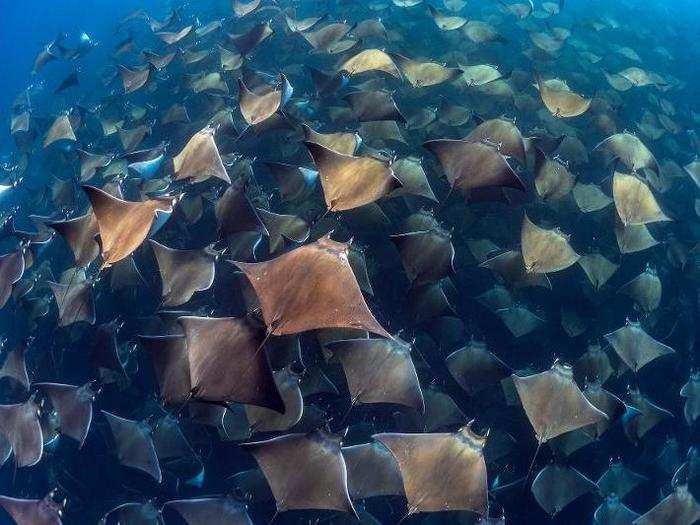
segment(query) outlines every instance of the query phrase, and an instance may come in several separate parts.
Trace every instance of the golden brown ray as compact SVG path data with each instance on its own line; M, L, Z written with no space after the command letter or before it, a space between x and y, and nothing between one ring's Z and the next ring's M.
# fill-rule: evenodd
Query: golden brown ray
M248 89L243 80L239 80L239 107L244 118L249 125L256 125L266 120L276 113L291 97L292 89L285 76L281 73L279 81L280 88L268 91L262 94L258 94Z
M293 334L320 328L350 328L363 329L384 337L390 337L373 316L367 307L347 258L349 244L333 241L328 234L315 242L295 249L272 260L261 263L234 263L245 273L256 292L269 333L273 335Z
M378 442L369 443L345 447L341 448L347 468L348 486L351 499L363 499L380 496L394 496L403 495L403 484L396 460L386 447Z
M593 150L601 149L609 155L612 159L620 162L633 172L646 168L658 174L659 172L659 166L655 158L649 149L634 135L626 132L612 135L595 146Z
M626 324L616 331L606 334L605 337L623 362L636 373L643 367L652 361L661 356L675 353L673 349L649 336L644 330L639 323L635 323L627 320Z
M187 179L193 182L201 182L211 177L216 177L230 184L231 181L224 166L214 138L215 129L208 127L195 134L188 142L181 152L173 158L175 180Z
M682 525L696 523L700 518L700 505L689 490L687 485L678 485L673 492L646 513L635 520L632 525Z
M549 273L563 270L577 262L581 258L572 248L569 243L569 237L557 229L545 229L533 224L525 213L521 231L521 246L525 267L528 272L539 273Z
M0 432L11 447L14 458L14 463L18 468L36 465L41 460L43 453L43 441L42 430L39 415L39 407L32 397L23 403L4 405L0 405Z
M662 211L647 184L635 176L615 172L613 179L613 198L619 216L624 226L636 225L635 226L656 222L671 220Z
M435 62L422 62L408 58L393 52L392 56L403 74L409 82L413 88L434 86L453 80L462 74L462 70L458 68L451 68Z
M357 149L360 145L362 141L360 137L357 133L344 132L328 133L319 133L304 124L302 125L306 140L320 145L335 152L346 155L354 155Z
M62 140L75 142L77 139L68 113L63 113L56 118L49 129L44 139L43 146L45 148L54 143Z
M345 61L339 68L340 71L345 71L351 76L360 74L371 71L380 71L388 74L398 79L401 79L401 73L392 59L386 52L378 49L368 49L362 51Z

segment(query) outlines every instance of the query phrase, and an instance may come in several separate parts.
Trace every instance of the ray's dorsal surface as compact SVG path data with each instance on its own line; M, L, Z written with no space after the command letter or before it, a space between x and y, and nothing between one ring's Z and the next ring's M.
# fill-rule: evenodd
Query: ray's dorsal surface
M374 317L367 306L348 260L349 244L333 241L328 234L317 241L295 249L267 262L257 263L234 263L248 278L260 302L264 319L270 334L275 335L292 334L322 328L349 328L362 329L390 339L390 336Z
M219 253L208 247L201 250L179 250L167 247L153 240L149 239L157 260L162 282L163 306L173 307L181 305L189 301L196 292L208 290L213 285L215 274L215 266Z
M487 497L488 488L486 466L483 455L483 449L487 438L477 435L467 426L454 433L398 434L388 433L372 436L378 441L387 447L396 460L403 483L408 509L407 515L424 512L437 512L449 510L468 510L485 516L488 504Z
M0 431L10 445L14 458L14 462L17 467L29 467L35 465L41 460L43 453L43 438L41 425L39 417L39 407L32 398L23 403L6 405L0 405Z
M103 410L102 414L107 421L116 446L116 453L118 461L123 466L138 470L148 475L158 483L162 482L162 474L150 430L144 423L119 417Z
M42 499L22 499L5 496L0 496L0 505L11 517L17 525L62 525L62 510L61 505L53 501L51 493Z

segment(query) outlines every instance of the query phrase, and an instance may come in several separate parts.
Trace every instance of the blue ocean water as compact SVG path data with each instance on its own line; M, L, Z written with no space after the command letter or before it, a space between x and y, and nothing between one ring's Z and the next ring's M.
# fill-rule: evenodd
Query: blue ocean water
M296 133L217 137L228 172L237 173L238 156L253 160L254 182L247 195L258 207L302 217L314 227L326 219L319 187L311 204L286 205L275 180L261 164L266 161L314 166L301 146L300 123L326 131L362 129L356 120L336 121L327 109L348 107L339 96L318 97L305 66L333 71L356 50L376 48L455 66L492 63L507 75L514 96L504 103L444 86L421 92L381 75L350 79L350 91L369 78L391 91L405 114L463 104L477 119L513 118L525 137L543 130L553 139L561 135L579 137L587 160L577 161L558 150L580 182L596 183L610 195L611 165L596 161L592 148L607 136L588 116L549 121L533 84L536 72L564 78L601 103L594 110L614 120L616 132L635 131L659 161L673 161L680 169L663 192L649 181L672 222L651 227L660 245L636 254L621 254L615 236L615 215L582 215L571 202L550 204L537 197L517 203L465 202L451 191L439 165L421 145L424 139L461 138L478 125L475 118L459 127L436 126L428 131L399 127L408 138L402 142L365 140L361 154L382 158L421 157L439 202L385 200L378 215L364 217L340 216L336 233L364 245L374 296L366 296L372 311L390 332L415 341L412 359L423 391L447 393L465 421L474 418L478 429L508 436L505 456L488 464L491 516L517 524L589 524L603 499L599 488L592 489L552 517L543 511L522 482L537 444L520 405L505 403L504 390L494 384L481 395L466 394L447 369L444 358L476 337L521 376L549 369L555 358L576 364L591 343L603 343L617 370L605 387L628 404L635 389L674 415L645 436L628 436L635 410L615 415L613 428L598 440L567 455L544 446L535 461L534 475L554 460L597 481L610 462L619 459L648 480L623 502L641 515L674 492L674 478L692 446L700 446L697 422L687 424L680 390L698 365L698 297L700 224L697 210L698 184L682 169L696 158L700 144L691 137L700 131L700 45L698 41L700 10L697 0L663 2L566 0L557 17L516 19L497 2L469 3L455 14L492 23L506 43L479 46L437 29L423 7L403 9L388 2L262 0L269 11L236 21L229 0L2 1L0 45L4 53L0 86L0 160L12 169L22 156L9 127L16 96L29 87L33 117L43 135L55 116L72 106L127 100L145 108L147 116L132 122L149 124L155 130L142 147L168 142L168 160L211 118L209 106L174 81L190 72L179 65L157 78L165 92L125 95L119 81L104 86L99 77L104 66L140 63L138 52L114 59L114 47L131 33L140 48L165 49L142 20L120 29L117 22L138 8L163 21L174 7L180 8L179 20L170 29L224 18L229 33L241 33L271 18L275 36L250 55L249 64L265 82L285 70L296 91L288 106ZM221 431L194 424L177 407L173 410L197 458L193 465L172 461L161 484L118 466L101 409L150 424L169 411L160 404L151 365L136 338L161 306L159 269L148 247L143 246L136 258L147 285L113 291L108 273L96 284L97 326L117 319L125 325L117 340L128 360L125 382L105 383L96 402L95 421L82 450L63 437L47 442L43 460L35 467L17 468L7 459L0 471L0 495L39 499L56 486L68 500L64 524L94 523L118 504L153 502L158 509L168 500L226 494L245 500L231 477L258 467L254 459L233 440L221 439ZM550 287L511 287L512 297L544 318L546 327L520 338L508 331L500 318L474 298L504 282L480 266L466 241L488 237L502 250L519 249L523 210L550 226L562 226L579 253L605 253L620 269L599 295L579 268L552 273ZM28 359L30 382L53 381L78 385L98 377L87 358L97 338L96 326L58 330L56 305L46 290L28 298L50 302L37 327L30 327L28 303L12 298L0 313L3 355L30 335L34 339ZM402 232L403 221L427 206L452 236L456 261L448 292L453 308L420 323L415 318L406 268L388 236ZM373 432L427 431L415 418L392 405L352 407L352 417L344 420L350 396L341 367L325 361L316 334L304 333L300 345L307 369L327 373L340 391L339 396L305 396L304 431L327 422L351 444L369 442ZM18 222L34 213L78 216L89 207L78 186L75 147L43 151L41 135L31 147L22 189L0 202L2 217L15 205ZM148 193L129 171L125 191L129 201L171 189L199 199L204 217L191 223L178 211L155 239L181 249L200 249L219 240L214 205L226 188L212 184L170 184L169 161L159 173L167 184ZM313 51L302 38L287 31L280 9L294 9L298 17L328 14L328 21L380 19L392 38L369 37L338 58ZM621 364L603 337L629 320L640 320L647 331L676 352L635 374ZM230 266L219 262L214 286L180 308L185 312L214 317L244 314L247 306ZM277 514L260 475L253 480L265 497L248 501L253 523L346 523L337 513L297 512ZM664 285L661 304L648 313L617 290L649 266L653 267ZM64 32L66 46L75 47L83 31L97 45L77 62L58 60L32 74L32 63L43 46ZM364 523L396 523L406 516L405 499L397 495L356 502ZM670 88L638 87L617 93L606 81L603 71L613 73L632 65L664 76ZM532 48L529 34L563 27L572 32L561 55L530 58L522 52ZM46 260L57 280L74 262L57 236L46 246L33 246L35 271ZM122 147L85 125L79 138L79 147L123 155ZM188 106L191 122L175 130L157 123L175 101ZM441 512L408 517L406 521L428 523L475 523L474 515ZM74 204L54 205L54 178L76 181ZM562 327L563 310L574 311L586 327L572 337ZM81 85L54 96L53 89L77 66ZM639 131L639 123L649 112L663 134L655 140ZM230 95L224 102L237 111L237 73L226 77ZM0 254L16 249L18 236L3 230ZM602 61L584 68L579 55L588 49ZM215 51L218 41L230 43L223 34L196 46ZM18 401L7 382L2 382L2 402ZM452 421L431 431L454 432L461 425ZM157 523L158 516L141 521L126 517L121 524ZM288 430L255 434L254 440L283 435ZM620 46L636 52L639 62L619 53ZM697 499L700 472L689 483ZM170 510L165 523L181 523ZM662 113L672 121L665 126L658 122ZM683 264L675 262L676 247L683 255ZM438 10L448 10L441 1L431 1ZM287 238L284 251L298 246ZM531 180L531 165L521 170ZM665 112L661 98L674 108ZM250 259L269 260L272 253ZM370 4L388 4L375 11Z

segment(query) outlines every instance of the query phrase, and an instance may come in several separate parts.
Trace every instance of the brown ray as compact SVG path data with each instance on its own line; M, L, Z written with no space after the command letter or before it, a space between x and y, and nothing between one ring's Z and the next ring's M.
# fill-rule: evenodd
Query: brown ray
M118 133L120 141L124 150L130 152L137 148L145 138L145 137L151 133L151 127L144 124L131 129L120 128L117 133Z
M504 156L495 146L482 142L473 142L466 140L440 139L426 142L422 145L436 156L452 187L457 189L466 194L471 190L494 187L509 187L525 191L524 183L510 166Z
M249 424L251 433L262 432L282 432L291 429L301 420L304 410L304 402L299 384L299 376L290 365L281 370L273 373L274 380L284 405L282 412L259 406L245 405L245 414Z
M90 324L95 324L95 306L93 290L94 283L89 280L75 278L71 284L48 282L58 307L58 327L68 326L76 322L86 322Z
M505 156L515 158L521 165L525 166L527 162L524 139L520 131L513 121L503 118L486 120L482 122L467 135L464 140L475 142L484 142L498 145L499 152Z
M590 106L592 101L591 99L586 99L582 96L560 86L555 86L550 83L543 81L541 77L537 76L536 80L540 96L546 108L553 116L561 118L567 118L579 116L586 112Z
M74 131L73 126L67 112L60 115L54 120L45 137L43 143L43 148L47 147L55 142L63 140L74 142L77 140Z
M328 52L349 33L353 27L345 23L333 23L325 26L312 32L305 32L301 34L307 42L317 51L324 52Z
M305 144L318 170L324 197L328 210L333 211L340 211L352 209L373 202L386 195L399 186L398 182L389 163L372 157L358 157L339 153L314 142L307 141Z
M103 415L109 425L116 449L116 453L119 463L123 466L139 470L150 476L159 484L162 480L162 474L150 430L144 423L123 418L102 410Z
M412 286L418 286L438 281L455 273L454 266L455 249L452 243L451 233L438 226L435 229L392 235L391 238L397 247L407 276Z
M16 467L27 467L35 465L41 460L43 453L43 438L39 414L39 407L32 397L23 403L4 405L0 405L0 432L8 442L12 450Z
M454 15L447 15L440 12L432 6L428 4L428 12L439 29L443 31L453 31L461 28L467 23L467 19L463 17Z
M179 514L187 525L254 525L250 518L245 504L229 497L206 497L204 498L198 498L179 500L174 500L166 502L162 507L174 510Z
M567 268L577 262L581 258L572 248L569 243L569 237L558 229L545 229L533 224L525 213L522 225L521 234L521 246L525 267L528 272L539 273L547 273L560 271Z
M412 87L417 88L428 87L433 86L456 79L463 71L458 68L451 68L435 62L423 62L411 59L393 52L391 56L398 65L401 71Z
M311 29L322 20L326 19L328 15L327 15L309 17L301 19L295 19L285 14L285 20L290 31L294 33L302 33L307 31Z
M166 406L178 406L187 401L191 394L191 385L187 341L186 337L179 335L145 336L140 335L139 340L149 355L152 363L160 396Z
M175 180L181 180L186 179L192 182L201 182L211 177L216 177L230 184L231 181L224 166L214 139L215 129L208 127L195 134L188 142L181 152L173 158Z
M622 254L626 254L633 253L645 250L657 245L659 243L650 233L646 225L633 225L625 226L617 216L614 229L619 249Z
M403 483L396 461L393 456L385 446L378 442L374 442L341 448L346 465L350 499L363 499L380 496L394 496L403 495Z
M93 383L88 383L82 386L77 386L53 383L37 383L35 384L49 399L52 406L58 415L58 427L60 434L67 436L77 441L81 448L90 429L93 413L93 404L96 394Z
M643 144L641 140L634 135L625 132L612 135L595 146L593 150L602 149L612 159L620 162L633 172L646 168L658 174L660 169L658 164L655 158L649 149Z
M355 119L361 122L391 120L406 124L406 119L401 113L396 104L391 93L387 91L377 90L369 91L357 91L347 94L343 98L351 107Z
M675 353L673 349L649 336L644 330L639 323L635 323L628 320L624 326L613 332L609 333L604 336L624 363L636 373L643 367L652 361L662 356Z
M474 395L485 388L498 384L501 380L510 376L512 370L493 353L489 351L485 343L473 340L465 346L453 352L446 357L445 362L449 372L458 384L470 395Z
M416 157L406 157L396 160L392 165L392 169L401 186L393 191L390 195L391 197L406 196L414 196L423 197L437 203L437 198L432 189L422 165L421 159Z
M61 517L63 513L62 506L52 500L53 493L50 493L42 499L22 499L5 496L0 496L0 505L11 517L17 525L62 525Z
M579 209L584 213L589 213L601 210L609 205L613 202L611 198L606 195L596 184L588 184L576 183L572 190L573 197Z
M27 371L26 360L26 353L30 340L25 340L7 353L0 369L0 379L6 378L10 379L20 386L23 391L28 391L30 383Z
M258 297L268 332L273 335L293 334L320 328L350 328L363 329L384 337L391 337L376 320L367 307L347 258L349 243L334 242L328 234L317 241L295 249L267 262L257 263L234 262L248 278Z
M360 74L371 71L380 71L388 74L398 79L401 79L401 73L389 54L379 49L367 49L353 56L344 62L339 68L340 71L345 71L351 76Z
M247 196L245 191L246 185L245 178L241 177L233 182L215 204L215 214L217 222L217 233L219 237L223 237L244 232L249 232L266 233L265 228L254 207Z
M4 308L12 293L13 285L21 279L25 271L25 256L24 254L25 248L22 247L8 254L0 256L0 308Z
M108 166L114 158L114 155L110 154L96 154L82 150L78 150L80 158L80 180L85 181L93 177L98 169Z
M648 265L646 269L636 277L618 289L618 293L624 294L630 297L644 312L649 313L657 309L660 305L662 293L662 284L655 269L652 268Z
M635 176L615 172L613 179L613 198L619 216L624 226L637 225L642 225L655 222L671 220L662 211L647 184Z
M280 73L280 77L278 82L279 88L267 91L261 94L251 91L242 80L239 80L239 105L241 113L246 121L250 125L256 125L268 119L273 115L288 101L292 94L292 90L291 86L284 75Z
M129 256L138 248L148 235L157 218L158 212L169 214L173 211L174 207L178 201L177 197L167 196L150 199L140 202L130 202L114 197L103 190L92 186L83 185L82 187L90 200L99 228L100 244L103 262L102 267L107 267Z
M534 169L535 177L534 185L538 194L544 201L553 201L560 200L571 192L576 182L576 178L569 170L567 165L560 158L549 159L538 149L536 149L536 157Z
M129 69L120 65L119 69L121 76L123 88L125 93L132 93L144 87L150 77L151 69L148 67L141 69Z
M596 423L607 418L605 414L593 406L586 398L573 380L573 372L571 368L556 361L550 370L524 377L520 377L515 374L511 376L526 414L534 430L539 443L543 443L564 433Z
M348 493L347 472L341 449L340 437L319 430L305 434L290 434L259 442L244 444L243 448L247 450L254 456L270 487L275 498L277 513L289 510L335 510L356 514Z
M549 279L545 274L527 272L521 251L515 250L510 250L486 259L479 266L483 268L487 268L496 274L499 280L515 288L534 286L539 286L549 289L553 288Z
M462 73L460 79L464 81L468 87L479 87L504 78L504 75L499 71L497 67L487 64L477 64L479 65L467 66L460 66Z
M162 282L162 305L169 307L179 306L189 301L196 292L208 290L214 282L215 270L215 264L220 254L210 247L199 250L180 250L167 247L149 238L150 244L155 254Z
M606 352L597 344L590 344L585 353L574 363L574 374L576 381L580 384L585 384L586 381L597 381L603 384L615 373L615 371Z
M354 339L329 343L325 346L343 367L351 398L351 405L358 404L388 403L406 406L422 413L425 408L421 389L411 356L410 346L397 340L375 339Z
M183 28L179 31L173 32L158 32L154 34L167 45L171 45L175 44L179 42L185 38L191 33L194 26L190 25Z
M453 433L403 434L378 434L373 437L389 449L396 460L402 477L409 515L422 512L431 512L467 510L483 515L487 512L488 500L487 496L488 488L486 466L482 452L487 438L477 435L468 425Z
M243 56L240 54L225 48L225 47L218 45L220 65L223 71L234 71L240 68L243 64Z
M185 331L193 397L199 400L214 402L236 402L266 407L281 412L285 407L276 385L265 353L261 348L265 334L264 330L246 317L240 318L229 317L217 318L193 317L180 317L179 321Z
M538 503L550 516L554 516L575 500L583 495L597 490L595 483L573 468L555 463L547 466L538 473L532 484L532 493Z
M687 485L680 485L675 488L673 492L646 513L635 520L632 525L683 525L695 523L700 519L700 504L689 490Z
M157 70L160 71L166 68L173 60L177 55L177 51L160 55L146 50L142 51L142 55L145 61L146 61Z
M305 137L308 142L312 142L331 150L344 155L354 155L361 142L360 136L356 133L345 132L327 133L319 133L304 124L302 126L304 131Z

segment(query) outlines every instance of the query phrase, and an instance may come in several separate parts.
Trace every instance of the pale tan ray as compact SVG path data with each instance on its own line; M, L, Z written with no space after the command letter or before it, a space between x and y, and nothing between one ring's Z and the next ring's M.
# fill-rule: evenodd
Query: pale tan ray
M320 145L335 152L346 155L354 155L362 141L360 136L356 133L345 132L325 133L319 133L304 124L302 125L305 135L306 140Z
M368 49L362 51L345 61L339 68L340 71L345 71L351 76L360 74L371 71L380 71L386 73L395 78L400 79L401 73L392 59L387 53L379 49Z
M413 88L434 86L457 78L463 71L458 68L451 68L435 62L420 62L392 52L392 57L398 64L401 71Z
M598 253L592 253L581 256L577 262L584 271L594 289L598 290L612 277L619 267L619 265L612 262L602 255Z
M175 180L189 180L193 182L201 182L211 177L219 178L227 183L231 182L224 166L214 138L215 129L208 127L195 134L188 142L180 153L173 158L173 164L175 176Z
M619 216L624 226L636 226L656 222L671 220L662 211L647 184L635 176L615 172L613 179L613 198Z
M563 89L553 86L549 83L545 82L538 76L536 80L542 101L550 113L556 117L563 118L567 118L579 116L586 112L590 106L592 101L591 99L587 99L567 89Z
M547 229L541 228L531 222L525 213L521 231L521 248L525 267L528 272L543 273L556 272L567 268L577 262L581 258L572 248L569 243L569 237L557 229Z
M624 326L619 329L604 336L624 363L636 373L643 367L652 361L662 356L675 353L673 349L649 336L644 330L639 323L635 323L628 320Z
M662 293L662 284L656 271L648 265L646 269L636 277L618 289L618 293L627 295L632 298L635 302L644 312L649 313L657 309L661 301Z

